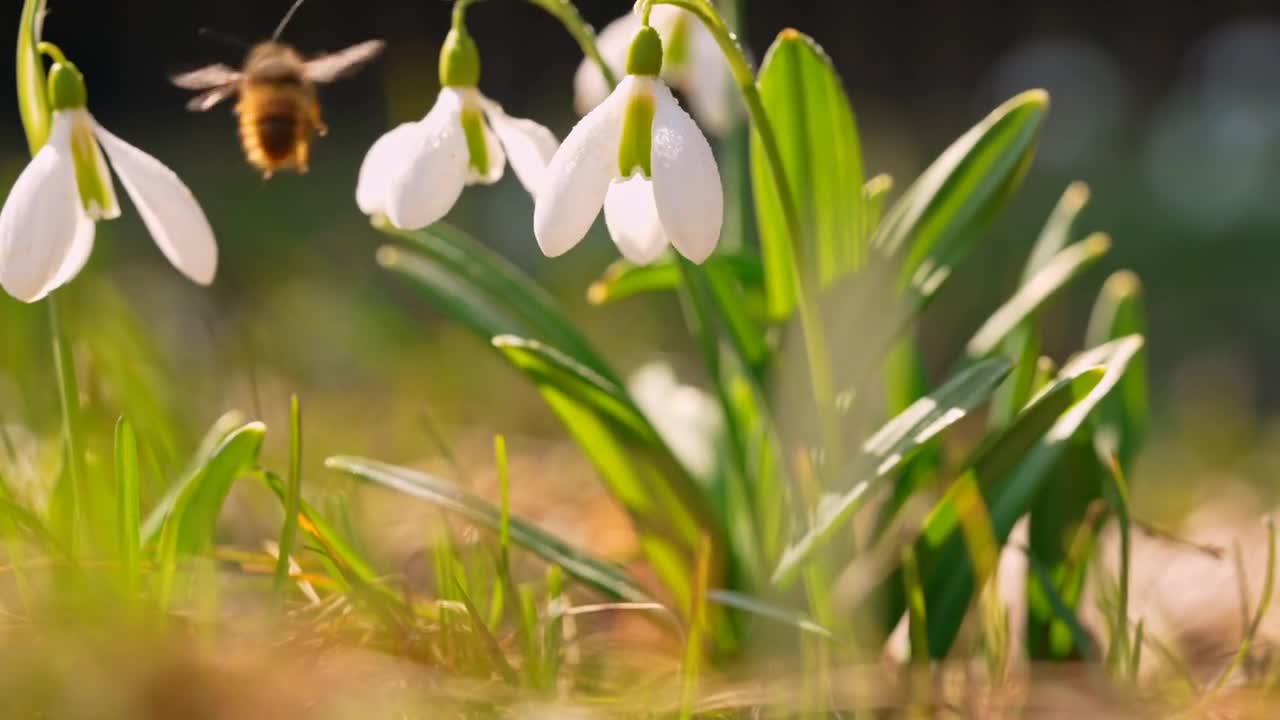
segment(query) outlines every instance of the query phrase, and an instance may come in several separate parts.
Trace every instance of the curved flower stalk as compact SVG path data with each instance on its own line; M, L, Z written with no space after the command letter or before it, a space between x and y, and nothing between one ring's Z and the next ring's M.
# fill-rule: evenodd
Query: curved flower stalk
M741 105L734 92L733 79L713 35L689 11L671 6L659 6L651 9L650 24L663 40L666 55L661 74L663 80L682 92L688 101L694 116L708 132L717 135L727 135L741 114ZM598 36L599 54L604 62L619 75L626 64L630 42L642 25L640 17L633 11L608 24ZM607 98L611 89L600 67L590 58L584 58L574 75L575 109L584 116Z
M361 211L369 215L384 215L393 225L405 229L421 229L441 219L450 211L467 185L492 184L501 179L508 162L529 194L537 196L547 165L559 145L551 131L534 121L509 117L498 103L485 97L477 88L480 71L479 54L461 19L465 1L455 6L454 24L442 48L440 66L441 90L433 107L421 121L402 124L383 135L369 150L359 171L356 199Z
M603 206L609 232L624 257L640 265L656 260L669 245L693 262L702 263L716 247L723 219L723 192L719 172L709 143L658 75L662 65L662 42L656 30L646 25L637 33L631 49L627 75L610 96L577 124L550 162L542 191L536 198L534 225L536 238L544 254L553 257L563 254L583 239Z
M37 301L77 276L92 252L96 221L116 218L121 214L106 160L108 158L160 250L179 271L198 284L210 285L216 273L217 249L212 229L198 203L176 174L153 157L113 135L97 123L86 107L87 95L81 73L53 46L42 42L40 51L54 59L47 79L52 118L48 139L17 179L0 212L0 283L8 293L25 302Z

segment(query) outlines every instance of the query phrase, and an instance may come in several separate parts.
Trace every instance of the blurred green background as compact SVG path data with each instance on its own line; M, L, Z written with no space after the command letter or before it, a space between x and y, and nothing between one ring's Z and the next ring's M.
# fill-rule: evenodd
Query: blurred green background
M823 44L842 73L858 116L869 175L889 171L903 188L942 148L1002 100L1027 87L1048 87L1054 103L1033 174L990 240L1000 250L964 267L929 312L922 335L934 371L942 372L986 315L1011 292L1034 234L1068 181L1085 180L1094 193L1080 230L1106 230L1116 239L1113 253L1047 315L1050 354L1077 347L1098 282L1119 266L1137 270L1148 291L1156 429L1137 481L1139 494L1183 481L1192 492L1167 494L1170 513L1189 507L1229 478L1266 490L1280 461L1280 426L1270 420L1280 406L1280 324L1273 315L1280 220L1280 11L1255 3L916 3L789 2L746 0L747 40L759 52L782 27L797 26ZM253 41L269 34L288 1L53 0L44 32L86 72L92 111L105 126L171 165L193 189L212 221L221 247L218 279L210 291L190 285L167 267L129 206L120 220L101 225L90 269L67 292L72 325L90 360L88 392L152 417L158 469L175 468L216 415L234 406L281 429L290 392L303 395L308 426L308 466L333 453L348 451L405 463L436 453L429 439L436 430L453 439L497 431L527 438L518 448L562 435L529 386L373 261L380 237L353 203L356 172L365 150L388 126L425 114L436 92L436 52L448 24L449 5L438 0L309 0L284 35L305 53L333 50L374 36L388 39L389 51L375 65L321 93L331 136L316 141L311 174L263 180L242 160L228 103L206 114L188 114L168 75L212 62L238 62L244 50L197 34L203 26ZM674 302L658 298L592 309L584 290L616 254L599 226L585 245L555 262L540 257L531 232L532 202L509 173L497 187L470 189L449 218L544 280L618 366L628 371L653 358L666 358L693 381L688 342ZM469 23L485 60L481 88L514 115L535 118L563 137L572 124L572 74L580 58L576 46L551 18L517 0L492 0L472 8ZM58 421L41 312L6 299L0 302L0 421L52 436ZM0 187L8 188L27 159L16 107L0 115ZM631 8L628 0L580 2L596 28ZM16 35L16 1L0 29ZM0 97L13 97L11 73L0 87Z

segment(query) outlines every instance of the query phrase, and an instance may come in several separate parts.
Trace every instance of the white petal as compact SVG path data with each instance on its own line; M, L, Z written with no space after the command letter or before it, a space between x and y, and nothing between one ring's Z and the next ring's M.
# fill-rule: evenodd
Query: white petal
M651 181L638 174L628 179L612 181L605 202L605 216L610 235L624 257L638 265L648 264L660 257L669 244L659 220Z
M482 113L480 119L487 148L487 174L481 175L468 165L468 172L467 185L479 184L484 185L491 185L499 181L504 176L507 159L502 144Z
M559 142L551 131L535 121L508 116L496 103L491 103L488 109L489 122L505 149L507 158L518 179L530 194L536 197L547 167L559 146Z
M602 207L612 179L618 175L618 153L623 113L629 99L648 80L627 76L606 101L586 115L572 130L550 162L535 202L534 229L539 246L547 257L559 256L575 246L586 235Z
M392 177L401 167L415 137L414 131L419 123L403 123L383 135L371 146L362 163L359 171L356 195L357 204L361 211L368 215L385 214Z
M70 120L55 113L49 139L19 176L0 210L0 285L14 297L25 302L32 302L41 298L49 291L75 239L78 218L82 213L74 176L74 169L70 148Z
M443 88L433 108L416 126L413 137L405 143L405 156L400 162L398 171L392 174L389 181L386 214L394 225L407 229L421 229L443 218L453 207L466 184L469 158L460 119L463 98L452 88Z
M654 192L659 217L667 237L680 253L693 262L702 263L711 253L717 244L723 220L723 190L717 166L710 145L697 126L661 82L656 82L656 109L653 127L652 165Z
M63 261L52 280L45 289L45 293L50 292L72 280L82 270L89 259L94 245L96 222L83 212L78 215L73 240Z
M95 123L96 133L117 174L157 245L173 266L197 284L207 285L213 282L217 266L217 247L213 232L205 215L191 192L172 170L153 157L115 136Z
M624 75L628 51L634 36L641 26L639 17L635 13L629 12L610 23L598 34L596 41L601 57L619 79ZM595 61L588 57L581 62L574 76L575 108L579 115L585 115L606 99L611 94L606 79Z

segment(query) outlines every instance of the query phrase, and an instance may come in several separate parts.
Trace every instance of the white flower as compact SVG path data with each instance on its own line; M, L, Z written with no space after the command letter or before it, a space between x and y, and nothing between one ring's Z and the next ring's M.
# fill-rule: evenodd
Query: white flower
M723 219L723 191L717 166L709 143L660 78L629 74L603 103L591 111L576 125L550 163L535 208L535 234L543 253L553 258L575 246L587 233L603 205L609 232L623 255L638 265L654 261L670 244L691 261L702 263L716 247ZM640 166L622 168L621 145L646 140L651 140L650 173ZM650 127L629 127L633 136L624 138L624 121L637 115L652 111Z
M670 366L659 361L642 367L633 374L627 383L629 393L667 446L684 466L699 477L707 477L714 471L717 460L717 444L722 434L724 425L719 405L711 396L697 387L680 384Z
M383 135L369 150L360 169L356 194L357 204L366 215L384 214L397 228L421 229L443 218L455 204L465 186L476 184L492 184L501 179L508 161L525 188L536 197L548 163L559 145L551 131L534 121L509 117L499 104L483 96L475 87L447 86L442 89L434 105L421 121L402 124Z
M724 135L731 129L742 111L727 64L713 36L693 14L674 6L662 5L651 8L651 27L657 30L668 50L661 77L685 95L696 118L711 134ZM641 26L640 18L632 11L606 25L597 38L597 46L602 58L615 74L621 76L626 64L629 43ZM584 58L574 75L575 107L579 115L584 115L601 103L609 94L608 85L598 65L589 58Z
M16 180L0 213L0 285L17 299L32 303L71 280L82 269L92 251L96 220L117 218L120 212L103 149L159 248L178 270L202 286L211 283L216 272L217 248L209 223L188 188L161 162L103 129L83 107L54 111L49 139Z

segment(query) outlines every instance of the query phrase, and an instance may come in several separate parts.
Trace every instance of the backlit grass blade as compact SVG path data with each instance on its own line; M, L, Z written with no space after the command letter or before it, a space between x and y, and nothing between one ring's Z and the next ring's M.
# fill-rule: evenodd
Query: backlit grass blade
M675 291L681 284L681 276L676 258L670 253L647 265L637 265L623 258L615 261L609 265L599 279L593 282L588 290L588 301L595 305L602 305L648 293ZM748 293L757 295L763 290L764 269L759 258L745 252L716 252L705 261L704 267L714 267L738 280ZM762 295L759 300L748 298L752 303L762 301Z
M1128 469L1145 435L1150 416L1149 385L1145 348L1130 363L1130 367L1117 391L1106 399L1099 411L1099 433L1115 450L1123 466ZM1146 321L1141 282L1133 272L1121 271L1109 277L1095 303L1086 334L1086 346L1095 346L1116 338L1132 334L1146 334Z
M132 425L123 416L117 423L115 435L115 472L117 499L117 539L121 574L127 592L130 596L137 591L139 580L140 556L140 478L136 437Z
M1050 470L1105 397L1117 387L1129 363L1144 345L1140 335L1123 338L1083 353L1064 366L1056 383L1043 392L998 439L982 450L927 519L922 539L931 559L926 581L928 605L930 654L937 658L945 657L967 611L976 585L980 585L994 568L995 558L1017 519L1028 510Z
M301 454L302 450L301 425L301 410L298 396L293 394L290 404L289 468L284 503L284 514L280 539L278 545L278 554L274 577L273 589L277 603L281 599L289 579L290 563L294 550L299 520L301 500Z
M299 505L298 523L301 529L314 540L321 550L337 567L340 572L350 574L354 579L365 585L385 590L378 581L378 577L371 564L336 531L324 519L314 507L304 500L300 500ZM282 505L287 503L288 490L284 481L271 472L259 472L255 475L273 492ZM335 578L345 583L344 577L340 576Z
M917 401L887 423L864 443L861 454L839 475L841 484L848 489L841 493L828 495L821 500L809 529L785 550L773 576L774 584L787 584L793 581L807 560L842 528L872 495L878 484L884 482L920 449L987 399L1008 373L1011 365L1003 358L992 358L965 369L934 392Z
M707 592L707 600L712 603L744 612L811 634L829 639L833 637L831 631L821 625L802 612L768 603L756 597L726 589L712 589Z
M796 198L799 208L800 238L789 238L771 167L763 160L764 148L759 137L753 134L751 146L753 185L770 317L785 319L794 310L797 291L788 243L795 243L796 255L802 266L799 277L814 277L826 284L858 268L864 259L866 228L863 219L863 177L861 148L854 114L839 76L825 52L812 38L791 29L781 32L766 54L757 78L764 109L774 128L788 181L793 188L803 188Z
M229 411L218 418L203 437L190 463L179 481L169 489L147 516L141 530L141 539L143 546L148 545L156 538L178 499L194 479L200 470L208 464L213 455L231 433L244 424L244 415L238 411Z
M157 561L160 568L159 606L167 607L172 597L178 557L204 552L212 547L218 514L234 481L243 473L255 468L266 430L261 422L252 422L230 433L210 457L207 463L198 469L184 487L164 520L160 534Z
M420 231L403 231L386 224L377 226L381 231L409 242L410 248L383 247L378 254L378 261L386 268L405 276L434 299L447 314L480 334L485 341L504 333L536 338L554 345L597 373L613 378L612 371L548 294L524 272L462 231L444 223L438 223Z
M1060 251L1020 287L1008 301L993 313L967 344L967 353L971 358L984 357L998 350L1005 339L1017 328L1037 311L1052 297L1108 252L1110 248L1110 240L1105 234L1097 233Z
M325 461L328 468L420 499L458 514L479 525L495 532L501 532L502 514L500 509L453 483L422 472L361 458L338 456ZM633 602L649 602L653 598L621 569L571 546L523 518L512 515L509 519L510 541L563 568L569 575L615 599Z
M1019 185L1033 157L1036 142L1048 108L1048 95L1042 90L1030 90L1009 99L945 150L889 210L870 242L879 255L899 261L899 282L925 294L943 280L957 260L964 256Z

